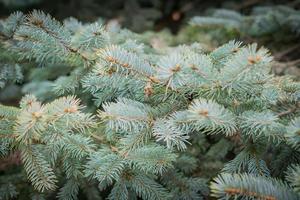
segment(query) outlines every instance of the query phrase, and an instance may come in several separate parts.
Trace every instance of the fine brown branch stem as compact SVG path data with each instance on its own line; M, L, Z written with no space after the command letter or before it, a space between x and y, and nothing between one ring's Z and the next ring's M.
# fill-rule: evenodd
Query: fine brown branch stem
M295 105L296 106L285 111L278 113L277 115L279 118L293 113L297 111L299 108L299 102Z

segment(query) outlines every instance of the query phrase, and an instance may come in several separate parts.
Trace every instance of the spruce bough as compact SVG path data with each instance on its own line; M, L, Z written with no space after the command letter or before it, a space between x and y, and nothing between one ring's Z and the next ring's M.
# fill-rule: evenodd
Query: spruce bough
M22 99L19 107L0 105L0 153L2 157L7 157L15 153L20 153L23 169L2 173L0 184L0 199L6 199L28 195L34 198L76 199L80 198L95 199L137 199L205 199L209 197L220 199L228 199L232 198L273 200L278 199L299 199L299 177L300 117L299 112L300 84L287 76L277 77L271 74L272 58L268 51L262 47L258 48L256 44L244 45L240 42L232 41L210 52L204 52L200 44L183 45L164 49L157 49L142 43L139 35L109 24L105 26L97 23L84 24L74 19L65 20L63 24L40 11L34 11L28 14L15 13L1 23L1 39L2 51L14 58L2 61L22 68L24 63L33 63L42 67L30 67L30 73L42 76L39 80L32 80L33 84L45 83L38 93L25 95ZM9 78L3 81L3 85L13 82L19 74L12 69ZM61 70L56 77L52 76L54 66L60 66ZM205 171L205 167L218 169L212 175ZM45 98L43 89L52 92L50 97ZM30 187L26 185L27 180L31 183Z

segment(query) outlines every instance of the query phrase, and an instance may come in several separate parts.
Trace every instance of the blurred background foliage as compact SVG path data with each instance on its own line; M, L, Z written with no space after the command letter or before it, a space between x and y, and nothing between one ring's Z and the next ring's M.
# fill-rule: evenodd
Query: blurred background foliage
M216 0L212 1L202 0L83 0L13 0L0 0L0 16L5 17L15 10L19 10L25 12L35 9L40 9L61 20L71 16L81 21L94 21L99 17L112 20L112 19L117 20L125 27L137 32L142 32L151 29L157 31L166 28L170 29L172 33L177 33L180 29L191 17L205 14L212 9L224 8L234 10L246 15L251 14L253 7L264 6L285 5L296 9L299 8L299 0L246 0L242 1L238 0Z

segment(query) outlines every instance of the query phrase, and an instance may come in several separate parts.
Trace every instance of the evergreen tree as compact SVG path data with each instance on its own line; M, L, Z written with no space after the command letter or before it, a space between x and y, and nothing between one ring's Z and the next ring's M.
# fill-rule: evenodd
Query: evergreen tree
M15 13L1 23L1 43L12 63L32 62L39 66L34 73L47 79L47 85L41 85L47 91L52 90L50 98L43 97L46 92L24 95L18 107L0 106L0 153L4 158L19 153L22 163L22 168L17 170L7 170L1 176L0 199L7 199L16 197L38 199L75 199L79 198L96 199L205 199L209 196L221 199L300 199L299 187L300 111L299 113L300 84L287 76L277 77L271 74L272 57L266 48L258 48L256 44L244 45L240 42L232 41L208 53L204 52L200 44L184 45L162 49L155 49L140 42L137 34L110 24L106 26L98 23L84 24L74 19L65 20L63 24L41 11L34 11L28 14ZM61 76L52 76L54 65L56 70L68 72ZM11 73L9 81L17 80L18 73ZM7 78L1 69L0 75ZM26 185L28 180L31 186Z

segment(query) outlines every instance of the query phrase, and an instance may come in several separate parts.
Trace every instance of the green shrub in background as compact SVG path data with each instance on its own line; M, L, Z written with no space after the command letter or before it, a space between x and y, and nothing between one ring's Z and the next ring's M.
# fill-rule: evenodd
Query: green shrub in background
M297 10L287 6L282 5L278 6L258 6L253 8L250 15L243 15L236 11L225 9L216 9L211 11L209 15L205 16L197 16L192 18L189 23L193 26L195 26L210 30L212 35L219 40L230 39L239 37L244 40L253 40L254 38L261 43L276 49L280 49L280 46L292 43L299 39L300 29L300 12Z
M0 106L0 155L9 163L2 167L0 182L0 199L18 198L23 199L103 199L206 199L210 198L225 199L262 199L267 200L280 199L299 199L300 174L299 139L300 119L299 112L300 84L287 76L278 77L271 74L272 58L267 49L258 48L256 44L244 45L233 40L206 54L202 45L198 43L173 47L154 48L141 42L141 36L111 24L104 26L98 23L84 24L72 18L60 23L41 11L34 11L29 14L15 13L1 23L1 55L7 55L0 70L3 85L19 80L28 62L30 66L22 79L29 80L26 89L34 94L24 96L17 107ZM11 166L10 158L17 160L19 155L22 165Z

